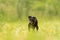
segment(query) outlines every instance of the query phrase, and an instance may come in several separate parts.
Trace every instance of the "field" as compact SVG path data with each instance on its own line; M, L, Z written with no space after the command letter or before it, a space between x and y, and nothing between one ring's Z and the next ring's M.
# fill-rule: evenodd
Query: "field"
M13 22L2 22L0 25L1 26L0 31L0 40L60 40L60 21L56 20L57 21L52 20L54 21L48 21L40 22L39 20L39 30L37 32L36 30L34 31L30 30L32 31L28 31L28 25L27 27L28 23L27 21L21 22L23 21Z
M0 0L0 40L60 40L60 0ZM33 32L32 28L29 32L28 29L28 24L29 20L28 22L28 16L34 16L38 19L38 23L39 29L38 31L34 30Z

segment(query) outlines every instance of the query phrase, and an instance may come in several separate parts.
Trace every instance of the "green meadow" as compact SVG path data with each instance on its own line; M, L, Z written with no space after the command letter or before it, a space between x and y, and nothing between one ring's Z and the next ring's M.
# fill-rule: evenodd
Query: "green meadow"
M60 40L60 0L0 0L0 40ZM28 30L28 22L29 24L28 18L29 14L31 16L35 16L37 18L38 22L39 29L37 32L35 28L34 32L32 29L29 31Z
M27 23L29 22L26 21L22 22L18 21L20 22L13 22L7 23L9 22L4 22L1 24L0 25L1 29L0 27L0 40L60 40L60 22L58 21L51 21L39 22L39 30L38 31L34 30L36 31L32 31L32 28L29 32L28 29Z

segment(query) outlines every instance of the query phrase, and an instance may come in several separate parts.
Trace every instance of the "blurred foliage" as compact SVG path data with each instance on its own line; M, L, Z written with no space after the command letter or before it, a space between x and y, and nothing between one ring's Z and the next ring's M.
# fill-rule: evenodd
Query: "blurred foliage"
M0 20L3 20L4 18L5 21L8 20L6 21L10 20L8 21L20 20L18 19L22 20L26 20L27 18L27 16L31 15L32 16L36 16L40 19L45 18L49 19L50 21L51 17L53 20L53 18L57 18L60 19L59 16L60 18L60 1L58 0L0 0L0 11L1 9L0 13L1 15L0 16L1 16ZM4 15L5 15L5 16L4 17ZM41 18L39 18L39 17L40 17Z
M60 0L0 0L0 40L60 40ZM37 32L33 31L35 32L31 31L29 33L27 26L28 20L27 22L28 18L29 15L34 16L36 16L38 20L39 30L39 31Z

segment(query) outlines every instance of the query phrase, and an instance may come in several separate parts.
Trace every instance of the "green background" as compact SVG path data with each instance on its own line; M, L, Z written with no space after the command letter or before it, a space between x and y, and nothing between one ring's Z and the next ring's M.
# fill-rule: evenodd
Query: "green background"
M0 40L60 40L60 0L0 0ZM36 31L32 31L32 28L30 32L28 30L28 24L29 20L28 22L28 16L34 16L38 19L38 23L39 29L38 31L34 30Z

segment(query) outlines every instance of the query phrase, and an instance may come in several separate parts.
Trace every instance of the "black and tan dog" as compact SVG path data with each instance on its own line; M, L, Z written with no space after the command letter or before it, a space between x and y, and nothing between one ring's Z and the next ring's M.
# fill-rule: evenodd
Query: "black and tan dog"
M32 16L28 16L29 21L28 26L28 30L30 30L31 26L34 31L35 27L38 32L38 22L36 17Z

